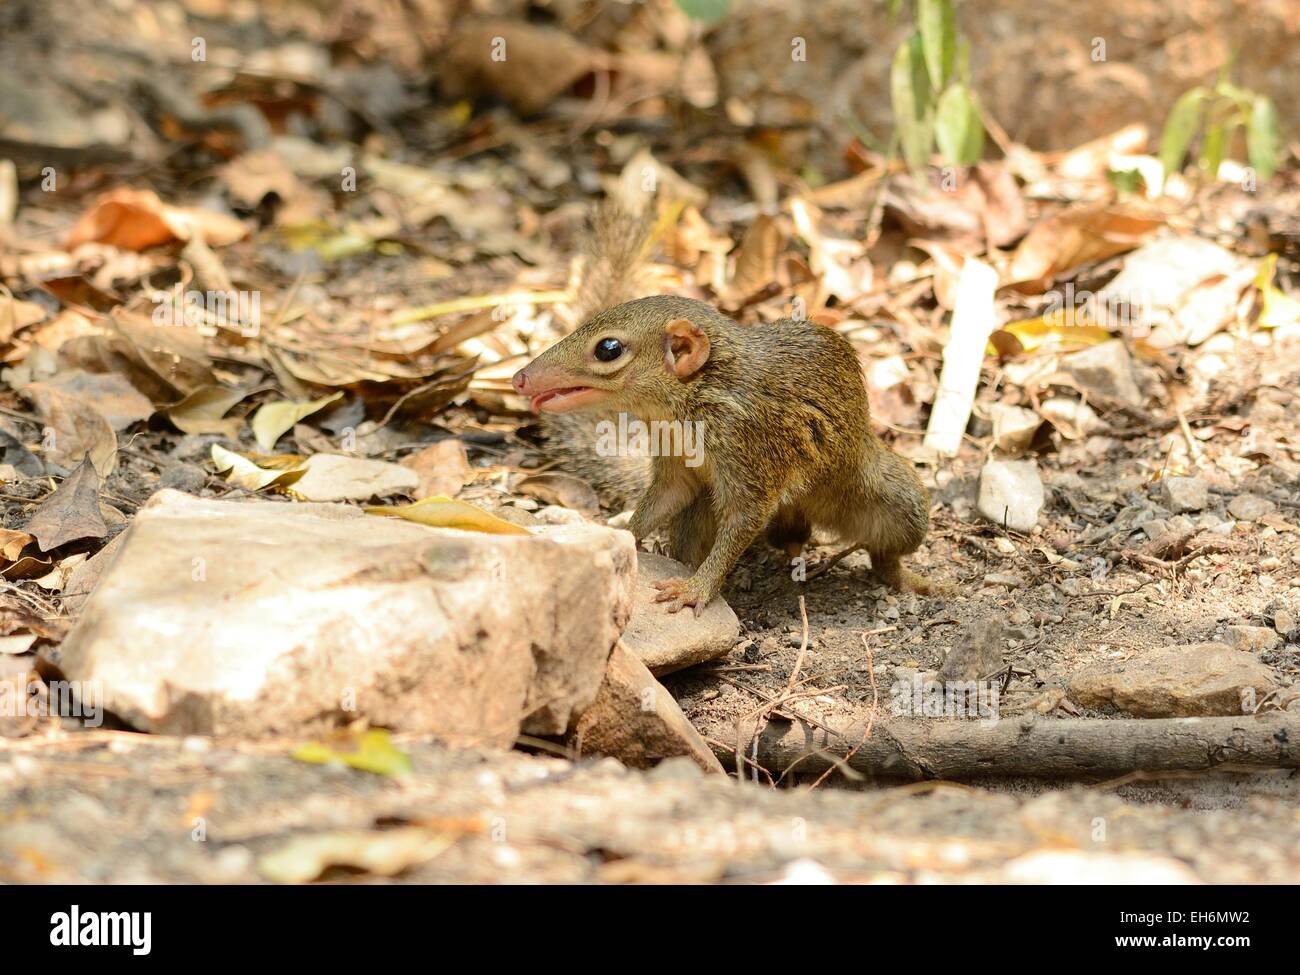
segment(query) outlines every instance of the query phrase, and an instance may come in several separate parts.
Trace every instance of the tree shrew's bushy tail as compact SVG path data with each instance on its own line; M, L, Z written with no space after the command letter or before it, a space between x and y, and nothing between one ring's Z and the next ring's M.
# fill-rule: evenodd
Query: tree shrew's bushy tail
M648 205L640 215L611 197L596 207L583 247L584 261L581 280L571 309L575 322L579 324L601 311L640 296L638 288L641 272L655 232L654 207ZM643 457L601 456L596 453L599 421L613 418L596 413L543 414L541 421L546 453L566 471L589 482L608 506L620 510L634 506L649 483L649 460Z

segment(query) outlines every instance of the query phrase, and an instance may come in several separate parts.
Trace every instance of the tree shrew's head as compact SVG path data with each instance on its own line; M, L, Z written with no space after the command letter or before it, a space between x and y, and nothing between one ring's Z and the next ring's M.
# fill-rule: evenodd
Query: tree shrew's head
M656 385L688 379L703 367L710 357L710 341L702 324L718 314L703 303L684 298L661 296L634 300L600 312L516 373L511 381L516 391L530 400L533 411L559 413L595 408L614 409L631 408L651 395Z

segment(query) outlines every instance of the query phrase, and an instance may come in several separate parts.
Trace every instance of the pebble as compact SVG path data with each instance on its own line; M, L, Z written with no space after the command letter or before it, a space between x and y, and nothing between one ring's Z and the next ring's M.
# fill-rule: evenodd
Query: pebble
M988 461L981 470L977 508L980 514L990 522L1027 534L1036 526L1039 514L1045 502L1044 489L1035 461Z
M1283 638L1274 630L1268 627L1247 625L1235 625L1226 627L1225 632L1226 642L1238 650L1248 652L1255 652L1271 650L1279 646Z
M1159 496L1162 504L1175 513L1202 511L1209 503L1209 485L1202 477L1164 477L1160 483Z
M1245 521L1255 521L1273 513L1276 509L1275 503L1266 498L1248 494L1236 496L1228 505L1228 512L1235 518Z
M1012 574L1000 573L985 574L984 581L985 585L999 585L1011 588L1019 588L1023 586L1023 580L1019 577Z

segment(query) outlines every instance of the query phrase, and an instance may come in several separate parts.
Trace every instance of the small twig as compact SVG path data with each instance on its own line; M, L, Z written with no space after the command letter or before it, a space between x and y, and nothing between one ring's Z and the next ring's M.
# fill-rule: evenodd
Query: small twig
M1176 415L1181 431L1187 444L1190 456L1193 462L1199 465L1202 459L1202 451L1200 446L1194 438L1185 414L1181 407L1176 407Z
M864 548L864 544L858 543L834 555L817 566L808 574L807 579L812 580L824 574L841 561L850 555ZM800 597L802 607L803 597Z
M774 784L771 774L766 768L748 758L742 757L744 763L750 765L757 771L761 772L768 777L769 783ZM702 736L705 742L716 747L727 749L730 747L723 742L709 736Z
M860 742L851 749L844 758L844 764L847 766L853 756L857 753L870 737L874 726L879 700L879 694L874 671L874 657L868 637L873 633L877 633L881 630L862 632L861 639L867 654L867 662L870 684L872 692L872 700L864 733ZM824 781L834 766L829 766L810 787L814 789Z

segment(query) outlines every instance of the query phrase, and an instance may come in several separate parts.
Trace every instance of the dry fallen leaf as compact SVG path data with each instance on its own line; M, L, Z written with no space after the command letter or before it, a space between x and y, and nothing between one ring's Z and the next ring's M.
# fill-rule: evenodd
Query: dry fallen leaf
M735 270L730 286L731 296L737 300L746 298L760 291L776 280L777 265L783 242L782 236L775 220L768 215L760 215L746 232L737 252Z
M1114 205L1083 207L1065 210L1036 224L1015 250L1003 284L1013 285L1022 293L1040 293L1050 287L1054 277L1083 264L1102 260L1135 248L1165 222L1160 214Z
M58 349L59 359L68 368L81 368L92 373L119 373L156 405L171 404L200 386L216 384L209 357L204 350L204 340L195 329L157 327L149 317L116 309L106 323L114 334L85 334L73 338Z
M5 528L0 528L0 556L6 561L12 562L17 560L25 546L33 541L33 536L26 532Z
M166 408L165 412L169 420L182 432L190 434L219 434L234 439L242 423L240 417L224 418L227 411L253 392L247 389L232 389L221 386L204 386L195 390L178 403Z
M286 401L264 404L254 416L251 425L256 441L263 450L272 450L279 438L300 420L342 398L343 392L337 392L326 397L308 402L296 402Z
M48 460L63 467L72 467L86 457L90 457L97 471L103 476L110 474L116 465L117 438L107 418L89 401L56 388L48 383L36 382L23 387L23 393L30 399L45 425L45 454Z
M402 459L401 464L414 470L419 478L418 496L422 498L437 496L453 497L474 478L465 447L459 439L447 438Z
M59 592L66 588L69 579L74 571L82 564L88 560L89 555L85 553L77 553L57 563L52 571L45 575L34 580L36 584L47 590Z
M17 331L43 321L48 315L45 308L35 303L14 298L7 288L0 287L0 344L7 343Z
M224 473L228 482L245 490L256 491L269 487L286 488L304 476L306 470L302 463L303 458L297 458L298 463L285 469L271 469L262 466L246 457L215 444L211 447L211 458L217 473Z
M528 476L515 485L516 491L549 504L553 504L588 514L595 514L600 508L598 496L590 483L567 473L549 472Z
M1142 152L1149 140L1149 131L1146 125L1134 123L1090 141L1073 149L1061 153L1055 161L1056 170L1064 177L1071 180L1100 180L1105 179L1114 155L1130 155Z
M100 509L99 497L100 477L90 459L86 457L52 494L41 503L24 529L33 536L42 552L48 552L70 541L89 538L96 539L104 537L107 527Z
M506 100L525 116L542 109L584 75L605 64L604 53L575 40L568 32L550 27L503 19L499 20L462 21L457 27L451 43L441 56L439 82L445 94L454 99L492 95Z
M306 883L317 879L331 867L345 867L381 876L393 876L411 867L434 859L455 843L459 836L433 832L417 826L389 830L338 832L297 837L278 849L258 859L258 870L266 879L280 883Z
M99 196L71 229L66 243L69 249L88 242L101 242L137 251L175 240L187 241L197 236L212 246L223 246L242 239L247 233L247 228L235 218L211 211L175 207L164 203L153 191L118 188Z
M433 497L409 505L399 506L378 506L366 507L365 511L370 514L400 518L433 527L440 527L505 535L530 535L526 529L497 517L473 505L443 497Z
M62 371L44 382L47 385L87 403L104 416L115 431L120 431L136 422L148 419L155 412L150 400L134 388L126 378L116 373L90 373L77 369Z

